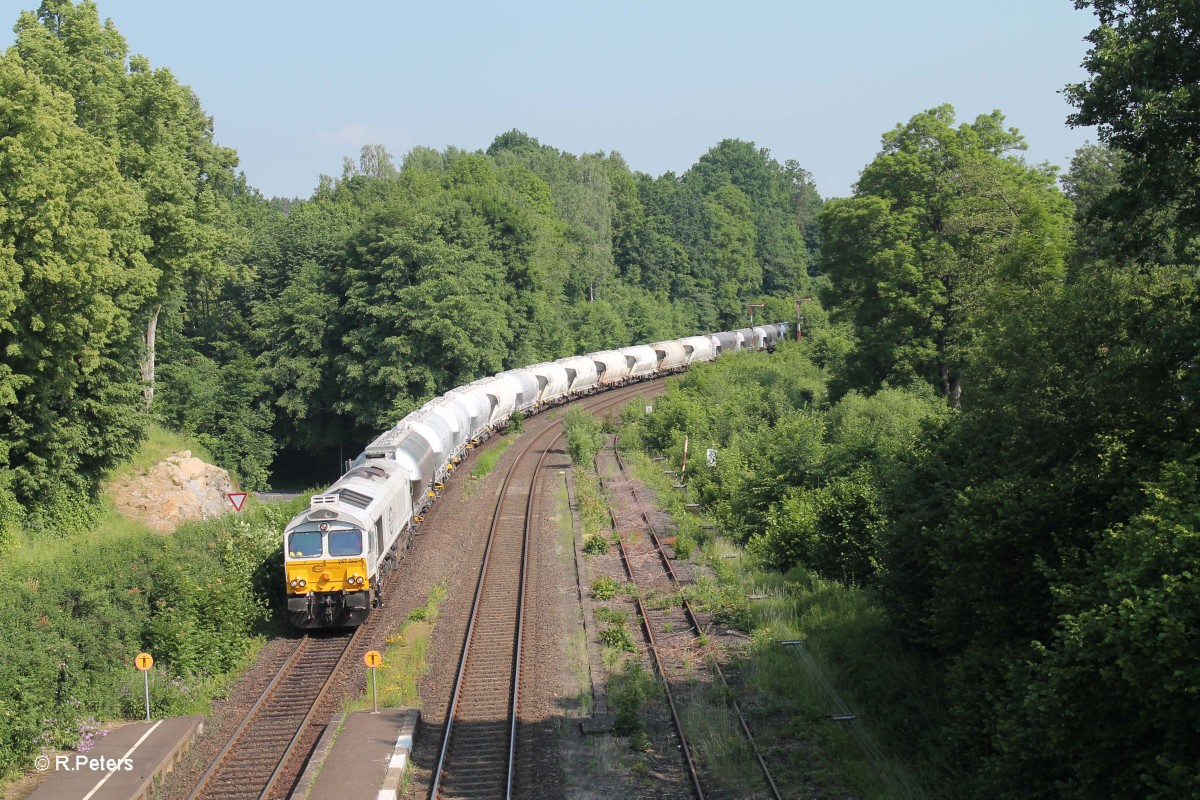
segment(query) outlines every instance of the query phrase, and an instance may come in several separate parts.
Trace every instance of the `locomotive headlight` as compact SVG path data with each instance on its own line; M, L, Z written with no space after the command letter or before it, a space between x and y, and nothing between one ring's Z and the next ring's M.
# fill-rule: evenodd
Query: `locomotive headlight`
M299 582L299 587L303 588L304 587L306 586L306 582L304 579L300 579Z
M299 583L297 579L293 579L289 582L289 586L294 589L298 587Z

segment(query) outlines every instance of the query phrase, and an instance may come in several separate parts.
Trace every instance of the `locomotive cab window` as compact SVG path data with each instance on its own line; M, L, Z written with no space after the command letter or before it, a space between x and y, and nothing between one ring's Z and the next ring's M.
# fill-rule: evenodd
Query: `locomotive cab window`
M322 553L322 538L321 533L314 531L298 531L290 534L288 548L290 557L297 558L306 558L319 557Z
M362 543L361 532L357 530L342 530L338 531L329 531L328 538L329 555L333 557L354 556L362 554Z

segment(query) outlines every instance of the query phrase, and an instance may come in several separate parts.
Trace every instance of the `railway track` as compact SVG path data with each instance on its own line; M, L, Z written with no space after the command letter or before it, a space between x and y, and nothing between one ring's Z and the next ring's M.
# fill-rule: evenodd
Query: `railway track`
M493 514L470 617L429 794L429 798L513 798L520 694L521 652L530 531L542 464L564 433L559 423L535 434L511 465L502 485ZM634 385L579 402L593 410L619 404L645 389L645 385Z
M648 647L664 690L672 722L680 741L681 755L687 769L693 793L697 800L707 800L700 771L680 717L677 699L671 688L673 679L684 685L689 677L679 672L681 665L665 654L697 651L704 632L662 543L659 532L646 511L646 502L630 477L613 441L611 456L638 510L635 524L644 530L651 545L652 553L631 553L625 542L625 536L617 536L618 549L625 572L637 590L633 597ZM716 659L708 658L708 664L720 681L739 723L740 731L754 754L764 778L765 786L774 800L783 800L779 790L763 758L748 724ZM656 593L665 587L681 601L659 608L647 608L643 601L648 586ZM606 453L597 455L597 475L611 488L612 481L604 478L598 462ZM621 531L622 527L610 507L609 512L614 531ZM690 637L689 641L679 642L680 635Z
M300 744L338 668L353 650L361 626L353 632L316 633L305 635L265 689L209 768L201 777L188 800L262 800L286 793L291 784L285 771L287 763Z
M452 777L438 792L436 785L431 797L502 797L511 789L516 729L521 627L527 529L538 468L561 434L561 425L555 425L535 435L511 468L499 499L475 601L480 613L477 623L474 609L467 636L476 625L482 632L472 648L471 671L465 670L465 651L453 702L461 704L446 733L456 732L453 751L435 775ZM355 645L378 617L374 616L353 631L314 632L302 637L189 794L187 800L268 800L287 796L320 727L325 723L318 710L342 664L358 649ZM592 410L618 404L645 390L650 381L576 401ZM504 775L498 791L494 780L476 780L487 773ZM530 469L529 452L539 456ZM490 570L486 594L480 591Z

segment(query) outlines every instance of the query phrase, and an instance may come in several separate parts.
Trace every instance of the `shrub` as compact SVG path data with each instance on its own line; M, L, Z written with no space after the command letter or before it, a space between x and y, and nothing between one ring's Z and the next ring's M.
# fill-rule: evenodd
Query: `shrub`
M592 554L603 554L607 552L609 546L607 538L602 535L596 534L585 536L583 548L585 553Z
M635 659L627 663L622 671L613 676L611 698L614 710L614 732L619 735L632 737L630 743L636 749L644 749L638 746L645 741L645 724L642 718L642 709L656 689L654 678Z
M267 575L263 565L279 555L279 533L293 506L258 506L242 514L184 526L168 538L109 519L83 537L41 538L8 554L13 574L21 576L19 591L0 596L0 639L11 652L40 653L40 658L0 660L0 697L11 698L0 718L0 775L24 768L41 747L74 747L92 726L88 719L144 715L142 679L132 667L132 657L143 649L156 657L150 685L152 712L160 716L193 713L210 700L222 676L244 664L268 615L270 593L279 591L279 571Z
M563 417L568 441L568 448L572 461L576 465L590 466L603 444L603 434L601 430L601 424L593 414L576 407L571 407Z
M692 538L681 531L676 534L674 545L674 552L676 559L685 560L690 558L692 554L694 546L694 542Z
M593 599L601 601L612 599L615 596L619 586L618 582L612 578L607 576L602 576L592 581L591 586L591 595Z
M621 610L605 607L600 607L595 610L595 616L598 621L614 625L625 626L628 620L628 616L626 612Z
M631 631L623 624L617 625L613 624L607 627L599 633L599 639L603 645L619 651L636 652L636 647Z

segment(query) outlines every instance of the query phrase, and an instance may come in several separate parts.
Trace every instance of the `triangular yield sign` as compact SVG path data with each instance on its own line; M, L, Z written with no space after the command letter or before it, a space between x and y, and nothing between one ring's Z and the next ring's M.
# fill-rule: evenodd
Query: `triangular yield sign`
M234 506L235 510L240 511L244 504L247 497L246 493L237 492L239 493L228 493L227 496L230 501Z

